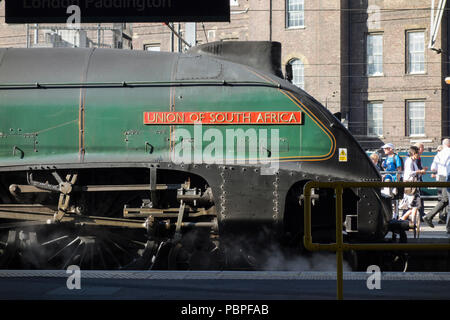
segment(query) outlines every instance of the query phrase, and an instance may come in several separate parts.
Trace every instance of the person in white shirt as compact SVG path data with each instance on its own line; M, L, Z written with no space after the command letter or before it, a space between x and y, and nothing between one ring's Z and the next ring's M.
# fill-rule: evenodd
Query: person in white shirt
M437 173L437 181L449 181L450 169L450 139L444 139L442 144L443 148L434 158L431 168L431 171ZM429 226L434 228L432 221L433 217L439 212L445 208L449 203L448 192L447 188L442 188L442 196L440 201L436 205L428 214L424 216L424 220ZM447 215L446 228L447 226L447 233L450 233L450 224L449 215Z
M409 210L399 219L403 220L407 220L411 215L414 224L419 223L419 221L415 221L416 218L419 218L418 211L421 205L419 188L405 188L404 197L400 206L401 208L403 205ZM409 150L409 156L406 160L404 164L404 181L408 182L418 181L418 177L426 172L424 169L419 169L416 161L419 156L419 149L415 146L411 146Z
M439 212L439 224L446 224L446 220L448 208L448 207L449 206L445 207L440 211ZM441 181L440 180L442 177L439 176L435 173L432 173L431 176L433 178L437 181ZM439 189L438 192L438 203L442 198L442 189ZM439 153L443 148L441 143L437 148L435 153ZM423 220L423 215L422 217L422 222Z

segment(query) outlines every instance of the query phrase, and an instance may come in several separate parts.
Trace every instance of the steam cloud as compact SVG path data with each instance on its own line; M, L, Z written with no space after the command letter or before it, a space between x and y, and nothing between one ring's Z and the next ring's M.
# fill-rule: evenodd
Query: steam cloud
M336 258L335 254L318 252L312 254L311 256L289 255L284 254L281 248L274 245L264 254L268 257L262 268L266 271L336 271ZM351 267L344 260L343 269L345 271L351 271Z

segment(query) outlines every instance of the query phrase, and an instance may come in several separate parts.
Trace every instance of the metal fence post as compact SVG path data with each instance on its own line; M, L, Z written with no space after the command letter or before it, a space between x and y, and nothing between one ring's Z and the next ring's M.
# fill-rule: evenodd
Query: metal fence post
M337 274L337 299L342 301L343 297L343 236L342 232L343 228L342 218L343 214L343 198L342 200L343 193L343 189L342 185L338 185L335 187L336 201L336 246L337 244L336 252Z

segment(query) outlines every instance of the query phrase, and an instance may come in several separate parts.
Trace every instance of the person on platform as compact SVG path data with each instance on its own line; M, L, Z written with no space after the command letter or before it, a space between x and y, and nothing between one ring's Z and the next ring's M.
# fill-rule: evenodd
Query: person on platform
M423 170L422 169L426 172L427 169L428 171L428 167L423 167L422 162L421 155L423 154L424 148L424 144L422 143L416 143L415 145L419 150L419 154L416 160L415 161L419 170ZM423 218L425 214L424 209L424 199L422 198L419 200L421 201L421 205L419 209L420 214L420 218L423 223ZM418 181L423 181L422 174L418 176Z
M404 197L402 201L408 209L406 213L402 215L401 220L407 220L411 215L413 224L417 224L416 217L418 218L417 214L419 209L421 205L419 188L413 188L405 188ZM415 146L411 146L408 153L409 155L405 162L404 169L404 182L413 182L418 181L418 177L426 172L424 169L419 169L417 165L417 159L419 155L419 148ZM408 194L407 189L411 190Z
M436 172L438 181L450 181L450 139L444 139L442 145L442 150L435 156L431 167L431 171ZM448 189L446 188L442 188L442 195L440 201L436 205L429 213L424 216L424 222L430 227L434 228L432 221L433 217L439 212L445 208L449 204ZM450 233L450 215L447 215L446 224L447 233Z
M370 155L370 158L377 169L379 173L381 170L381 168L379 164L379 155L375 152Z
M395 182L400 181L401 174L402 168L402 163L399 155L394 152L395 146L391 143L387 143L381 147L387 156L385 160L383 161L382 166L384 170L389 172L393 172L397 171L397 173L388 173L383 177L383 181L390 181Z
M439 219L438 224L446 224L446 220L448 208L448 206L439 211ZM441 201L442 197L442 188L439 188L437 192L438 198L438 202ZM433 173L432 175L431 173L431 177L436 179L436 181L439 181L439 177L438 175ZM436 150L436 153L438 153L443 149L442 144L438 146Z

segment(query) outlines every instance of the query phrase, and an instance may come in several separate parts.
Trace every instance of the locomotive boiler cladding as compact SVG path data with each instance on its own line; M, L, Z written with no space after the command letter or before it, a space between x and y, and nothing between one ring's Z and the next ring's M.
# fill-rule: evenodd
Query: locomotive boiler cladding
M379 180L380 176L360 146L340 121L308 94L281 78L280 44L264 42L232 42L228 43L211 43L185 54L95 49L0 49L0 268L57 268L78 265L84 269L209 269L259 268L267 257L262 249L275 244L283 250L302 253L303 219L302 191L306 181L364 181ZM351 189L344 192L345 233L349 240L378 241L385 236L390 215L390 204L374 189ZM335 208L333 189L315 189L313 199L312 228L315 241L332 242L335 237Z

